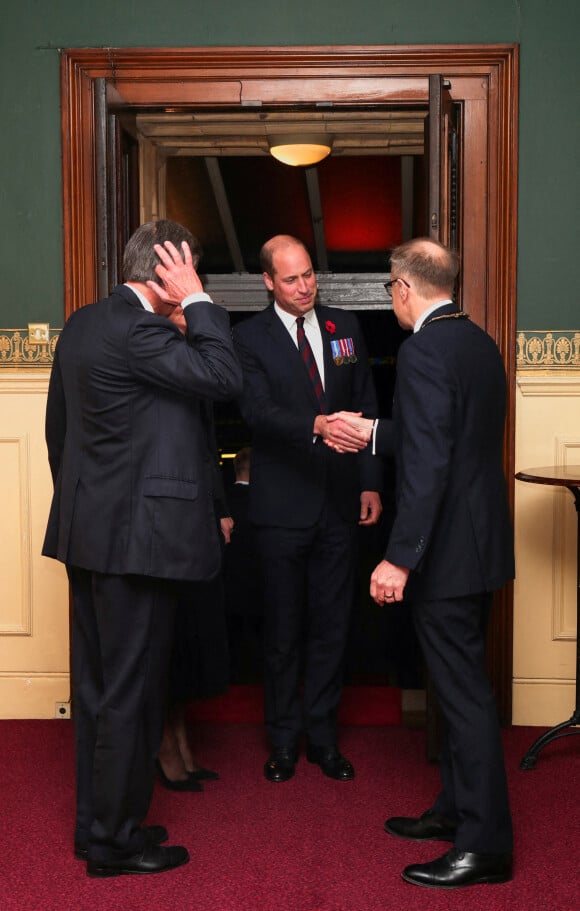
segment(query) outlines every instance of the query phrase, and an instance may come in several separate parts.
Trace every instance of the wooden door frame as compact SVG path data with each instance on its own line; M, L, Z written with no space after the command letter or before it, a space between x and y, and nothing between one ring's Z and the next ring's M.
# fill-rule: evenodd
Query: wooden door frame
M508 408L504 464L508 480L514 477L515 417L515 358L517 235L517 149L519 54L517 45L368 46L67 49L61 55L65 315L96 298L100 265L97 249L97 124L95 105L100 80L105 80L108 103L136 110L150 108L185 110L201 106L240 108L250 105L276 106L323 103L338 107L368 104L426 105L429 75L442 74L452 83L452 98L463 106L462 200L463 302L465 309L494 337L502 354L508 377ZM490 670L503 723L511 722L513 638L513 594L510 586L498 593L490 631ZM512 509L514 483L509 484Z

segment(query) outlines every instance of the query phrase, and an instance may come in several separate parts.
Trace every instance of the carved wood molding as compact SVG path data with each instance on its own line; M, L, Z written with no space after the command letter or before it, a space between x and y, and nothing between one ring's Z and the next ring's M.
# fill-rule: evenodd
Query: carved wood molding
M95 104L98 80L105 80L109 102L136 108L197 105L241 107L252 102L273 105L325 102L338 106L389 102L424 105L428 97L428 75L435 72L457 77L480 75L489 85L489 148L495 151L489 174L492 228L489 233L489 283L494 285L494 310L488 314L489 328L495 338L506 333L500 317L515 288L515 207L517 151L517 46L508 45L471 45L467 46L230 48L144 48L74 49L63 51L61 65L66 314L97 295L96 207Z

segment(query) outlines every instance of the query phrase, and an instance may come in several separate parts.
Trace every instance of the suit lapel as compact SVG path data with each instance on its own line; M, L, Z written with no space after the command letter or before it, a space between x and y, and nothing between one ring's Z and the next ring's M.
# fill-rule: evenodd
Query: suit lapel
M334 367L328 332L325 326L325 315L319 307L315 307L315 313L319 324L321 335L324 366L324 386L327 412L331 413L330 403L334 388Z
M317 307L316 312L321 331L322 339L325 376L325 392L328 414L335 410L333 403L336 391L340 387L341 371L334 363L331 345L331 339L337 340L344 337L344 331L338 324L342 315L336 309ZM332 336L326 328L326 323L329 319L336 328Z
M272 303L266 312L266 331L269 337L270 343L276 352L276 356L284 363L288 376L289 385L296 382L312 402L315 408L318 409L318 404L312 383L309 378L297 347L290 334L276 313Z

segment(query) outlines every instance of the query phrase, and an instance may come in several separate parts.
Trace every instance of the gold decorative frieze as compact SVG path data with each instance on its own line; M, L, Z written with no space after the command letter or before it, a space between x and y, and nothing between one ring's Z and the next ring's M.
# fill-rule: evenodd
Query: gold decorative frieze
M518 370L530 368L580 370L580 330L521 330L517 332L516 343L517 365ZM47 341L31 341L29 329L0 329L0 368L8 367L29 368L51 366L55 348L61 328L49 328Z
M46 368L52 365L55 347L61 330L52 328L47 331L48 336L47 340L33 341L30 337L29 329L0 329L0 369L12 367L17 368Z
M536 368L560 368L580 370L580 330L574 330L556 331L552 330L522 330L517 333L516 343L517 349L517 369Z

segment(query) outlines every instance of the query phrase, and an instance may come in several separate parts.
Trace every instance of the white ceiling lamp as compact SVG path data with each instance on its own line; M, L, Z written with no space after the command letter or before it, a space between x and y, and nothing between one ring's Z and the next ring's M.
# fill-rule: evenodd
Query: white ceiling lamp
M269 137L270 154L282 163L293 166L311 166L321 161L330 154L332 147L332 137L327 134L285 134L273 135Z

